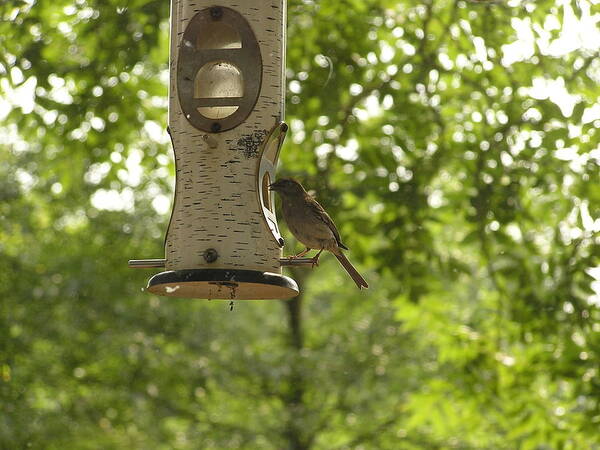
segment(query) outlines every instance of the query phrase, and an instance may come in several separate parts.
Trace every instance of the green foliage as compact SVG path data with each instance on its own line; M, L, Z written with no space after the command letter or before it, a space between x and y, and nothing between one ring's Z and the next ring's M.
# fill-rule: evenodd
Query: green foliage
M290 0L287 55L289 91L287 118L292 131L283 153L280 173L300 177L335 219L355 261L372 287L359 294L332 258L324 257L319 268L292 272L304 290L300 299L288 302L238 302L231 313L225 303L157 298L141 291L149 274L126 268L127 258L159 256L168 218L159 201L171 195L174 170L165 132L168 52L168 2L96 0L38 2L14 0L0 5L0 146L0 448L88 449L107 448L202 448L406 448L582 449L598 447L600 316L591 270L600 265L597 105L600 77L597 48L584 40L562 52L557 42L576 31L568 21L598 22L598 11L586 0L559 5L549 0L503 2L351 0L326 1ZM110 208L99 207L98 197L114 199ZM557 97L562 85L572 97Z

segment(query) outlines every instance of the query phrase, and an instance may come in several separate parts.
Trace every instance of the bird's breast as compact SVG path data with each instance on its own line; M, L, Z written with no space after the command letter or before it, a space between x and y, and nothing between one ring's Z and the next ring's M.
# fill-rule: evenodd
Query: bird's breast
M335 246L335 238L330 228L321 220L316 216L309 206L299 202L282 202L282 210L285 221L295 238L308 248L319 249L323 248L327 249L333 245Z

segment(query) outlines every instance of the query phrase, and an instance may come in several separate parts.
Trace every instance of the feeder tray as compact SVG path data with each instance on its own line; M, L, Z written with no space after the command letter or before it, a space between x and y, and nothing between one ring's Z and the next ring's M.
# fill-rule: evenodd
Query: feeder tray
M299 291L296 282L288 277L273 273L248 270L214 269L191 269L187 270L168 271L157 274L149 280L147 290L157 295L175 297L190 298L223 299L233 300L238 299L287 299L297 296Z

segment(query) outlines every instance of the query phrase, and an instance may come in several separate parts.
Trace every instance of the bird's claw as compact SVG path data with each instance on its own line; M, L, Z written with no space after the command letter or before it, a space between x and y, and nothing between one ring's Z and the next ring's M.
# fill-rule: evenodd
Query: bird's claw
M291 260L298 259L302 257L307 253L308 253L309 249L308 249L304 251L292 256L288 256L287 258L291 261Z

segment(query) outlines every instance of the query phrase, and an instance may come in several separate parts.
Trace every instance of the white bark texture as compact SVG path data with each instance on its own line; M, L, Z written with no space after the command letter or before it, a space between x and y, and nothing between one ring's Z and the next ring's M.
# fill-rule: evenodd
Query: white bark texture
M176 162L176 192L172 215L165 241L166 270L214 268L256 270L266 272L282 273L279 262L281 250L265 223L257 194L257 168L259 147L269 131L284 118L285 0L223 0L216 5L214 1L172 0L171 23L169 122ZM259 44L262 58L262 84L256 105L245 121L233 129L219 133L209 133L195 128L188 122L179 104L177 86L178 49L187 24L198 11L213 6L227 7L240 13L249 23ZM218 251L218 260L208 264L202 255L209 247Z

